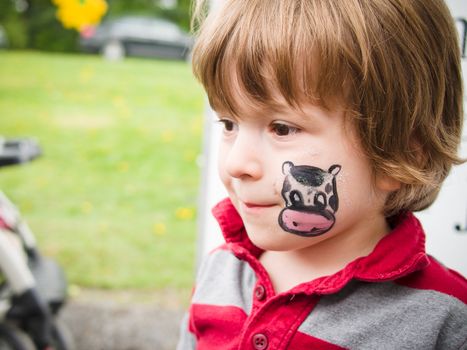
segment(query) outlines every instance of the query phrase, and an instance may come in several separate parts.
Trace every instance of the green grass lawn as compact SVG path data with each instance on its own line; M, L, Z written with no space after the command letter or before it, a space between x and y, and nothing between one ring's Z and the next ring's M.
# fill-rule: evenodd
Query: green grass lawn
M65 269L71 284L88 287L152 289L165 288L189 289L193 279L196 232L196 207L198 202L200 170L196 162L201 147L204 101L202 89L192 76L189 63L135 59L109 63L97 56L51 54L32 52L7 52L0 52L0 135L9 137L30 136L37 138L43 149L43 157L26 165L0 169L0 188L16 203L37 236L42 252L58 260Z

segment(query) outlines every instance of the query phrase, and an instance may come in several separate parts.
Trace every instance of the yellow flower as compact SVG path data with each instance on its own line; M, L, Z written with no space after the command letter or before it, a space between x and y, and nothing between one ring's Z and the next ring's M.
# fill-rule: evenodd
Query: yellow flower
M98 229L102 232L107 232L109 228L109 224L106 222L101 222L98 227L100 228Z
M86 201L82 203L82 207L81 208L83 213L87 214L91 212L93 209L93 204L91 202L87 201Z
M79 78L81 83L87 83L93 78L94 74L94 72L92 68L87 67L83 67L80 71L79 74Z
M121 172L127 172L129 169L129 163L125 161L122 161L118 163L118 171Z
M175 215L177 219L182 220L190 220L194 218L195 212L193 208L181 207L179 208L177 208Z
M192 162L196 160L197 156L197 154L196 152L192 150L189 150L184 152L184 160L188 162Z
M167 130L162 133L161 138L163 143L168 144L172 143L174 139L174 135L172 131L168 130Z
M165 234L166 232L166 225L164 223L158 222L153 225L153 233L158 236L161 236Z
M80 31L87 26L94 26L98 24L103 16L107 11L108 6L106 0L52 0L53 2L58 8L56 15L65 28L73 29Z
M124 97L120 95L117 95L113 97L112 100L113 105L117 108L126 107L127 105L126 101Z

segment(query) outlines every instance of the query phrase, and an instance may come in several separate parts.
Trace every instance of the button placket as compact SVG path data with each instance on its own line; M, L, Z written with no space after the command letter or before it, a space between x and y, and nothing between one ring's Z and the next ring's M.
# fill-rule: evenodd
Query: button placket
M254 291L254 295L255 299L259 301L263 301L264 300L266 296L266 292L265 288L262 284L258 284L255 288Z
M268 348L268 339L266 335L262 333L256 333L258 334L254 334L252 338L252 344L255 350L264 350Z

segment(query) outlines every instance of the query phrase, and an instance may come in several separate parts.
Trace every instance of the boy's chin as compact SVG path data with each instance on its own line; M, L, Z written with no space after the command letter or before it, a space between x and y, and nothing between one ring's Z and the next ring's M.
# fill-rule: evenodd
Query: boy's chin
M278 224L277 228L269 229L264 229L255 230L252 226L250 229L246 227L250 239L254 245L263 250L268 251L276 251L281 252L297 250L309 247L322 240L325 239L326 234L316 237L304 237L282 230Z

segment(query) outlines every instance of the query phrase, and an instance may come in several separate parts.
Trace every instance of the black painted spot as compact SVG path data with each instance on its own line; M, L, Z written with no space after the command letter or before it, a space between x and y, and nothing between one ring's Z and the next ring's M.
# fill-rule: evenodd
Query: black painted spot
M328 201L329 205L335 213L336 210L337 212L338 206L338 197L335 195L333 195L329 197Z
M290 174L301 184L307 186L317 187L323 185L324 179L326 172L319 168L311 166L296 166L291 169Z
M286 178L283 183L282 193L283 191L283 193L288 192L292 189L291 185L287 178Z

